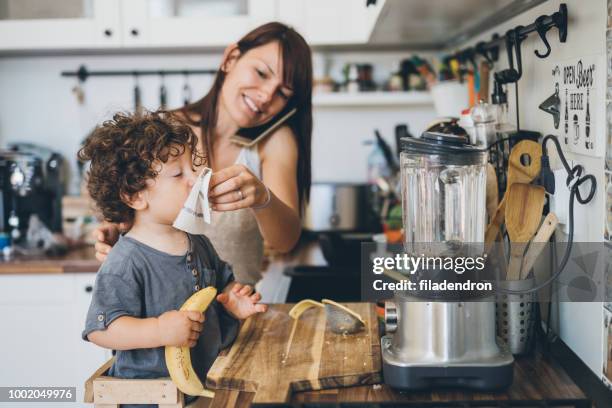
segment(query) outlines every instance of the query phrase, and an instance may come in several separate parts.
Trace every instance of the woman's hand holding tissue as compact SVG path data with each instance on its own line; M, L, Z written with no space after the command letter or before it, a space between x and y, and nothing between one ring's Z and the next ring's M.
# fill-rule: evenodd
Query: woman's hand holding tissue
M262 208L268 204L270 200L270 191L247 167L241 164L236 164L214 173L213 174L210 181L209 200L214 211L231 211L246 208Z
M221 294L217 295L217 301L227 310L229 314L238 319L245 319L254 314L265 312L267 309L267 305L257 303L261 300L261 295L258 293L253 293L253 288L249 285L243 285L237 282L233 282L228 285Z

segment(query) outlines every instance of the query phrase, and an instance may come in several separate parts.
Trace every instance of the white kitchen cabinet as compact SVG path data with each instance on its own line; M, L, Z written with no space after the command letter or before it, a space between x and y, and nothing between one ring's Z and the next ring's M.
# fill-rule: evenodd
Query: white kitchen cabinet
M0 321L2 325L0 344L3 366L0 372L0 385L5 386L73 386L77 388L76 401L82 405L84 381L109 357L111 352L84 341L80 337L91 295L87 290L88 286L94 287L95 273L78 273L76 274L28 274L0 275ZM39 402L32 406L40 406Z
M263 23L276 19L277 0L57 0L51 7L49 0L0 0L0 51L113 49L126 48L213 47L225 46L237 40L251 29ZM31 6L24 13L19 5L21 1ZM69 17L62 19L62 13Z
M130 0L122 1L123 37L125 46L164 47L192 47L211 46L215 47L224 46L236 41L247 32L261 24L275 19L277 0Z
M379 0L374 4L366 7L366 0L336 0L332 2L325 0L279 0L277 14L279 20L291 25L304 36L308 43L313 46L357 44L367 44L379 14L385 1Z
M96 48L116 47L121 45L120 31L119 0L55 0L51 3L47 0L0 0L0 50L46 50Z

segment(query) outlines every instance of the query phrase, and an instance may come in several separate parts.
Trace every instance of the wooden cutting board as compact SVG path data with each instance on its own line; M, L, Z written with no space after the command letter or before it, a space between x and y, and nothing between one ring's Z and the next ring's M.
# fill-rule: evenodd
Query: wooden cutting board
M243 325L236 340L230 350L223 353L217 358L208 373L206 384L210 389L225 389L255 392L253 403L279 403L288 401L292 392L382 383L380 344L375 306L369 303L347 303L346 305L361 315L367 326L362 332L351 335L333 334L327 325L324 309L315 307L304 312L298 322L288 356L284 358L293 322L288 313L293 304L271 305L267 312L248 319Z

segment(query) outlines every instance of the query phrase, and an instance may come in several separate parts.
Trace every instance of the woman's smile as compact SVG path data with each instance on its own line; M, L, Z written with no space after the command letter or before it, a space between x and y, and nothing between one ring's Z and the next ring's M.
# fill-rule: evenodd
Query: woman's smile
M246 107L248 108L247 111L253 116L255 116L261 113L262 113L260 107L256 104L254 100L247 95L243 93L242 98L245 103Z

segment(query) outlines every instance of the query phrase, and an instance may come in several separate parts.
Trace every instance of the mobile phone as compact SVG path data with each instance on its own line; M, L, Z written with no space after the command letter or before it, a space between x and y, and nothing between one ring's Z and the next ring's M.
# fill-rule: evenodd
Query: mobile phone
M245 147L251 147L255 145L264 138L272 133L282 125L297 112L297 108L291 108L288 110L282 111L274 118L270 121L260 126L249 128L242 128L234 135L230 137L231 141Z

